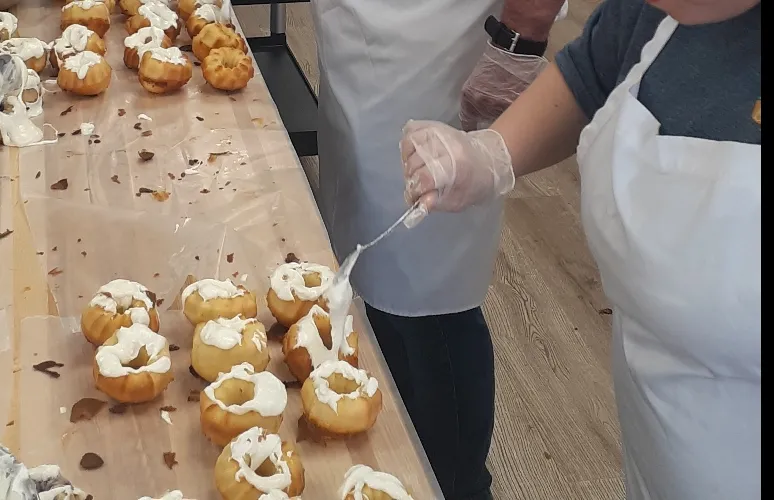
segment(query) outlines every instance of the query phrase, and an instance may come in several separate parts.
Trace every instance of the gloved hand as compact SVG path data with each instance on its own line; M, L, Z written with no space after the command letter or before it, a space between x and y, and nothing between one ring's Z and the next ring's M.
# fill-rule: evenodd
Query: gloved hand
M505 111L536 78L549 62L544 57L513 54L498 48L489 43L462 90L460 117L463 130L469 131L487 128Z
M7 96L19 92L23 84L23 80L27 70L22 59L18 57L7 54L0 54L0 102Z
M497 132L490 129L472 132L463 132L440 122L422 121L409 121L404 128L401 149L406 184L405 199L410 205L420 199L420 209L425 212L434 210L456 212L505 194L513 188L515 180L511 165L511 157L502 136Z

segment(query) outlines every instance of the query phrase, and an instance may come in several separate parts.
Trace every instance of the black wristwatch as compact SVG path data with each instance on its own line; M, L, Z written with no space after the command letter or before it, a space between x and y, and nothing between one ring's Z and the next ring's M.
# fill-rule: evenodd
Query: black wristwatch
M493 16L490 15L485 22L485 30L490 35L492 44L501 49L516 54L539 56L543 56L548 46L548 41L543 41L539 42L523 38L519 33L509 28Z

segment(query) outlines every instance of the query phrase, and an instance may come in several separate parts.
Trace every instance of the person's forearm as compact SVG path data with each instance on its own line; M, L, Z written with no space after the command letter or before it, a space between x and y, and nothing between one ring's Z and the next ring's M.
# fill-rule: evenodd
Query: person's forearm
M537 41L544 41L548 39L549 32L557 15L561 10L564 0L505 0L503 8L501 22L528 40Z
M557 66L552 62L532 84L501 116L491 127L502 135L511 156L514 174L518 177L551 166L574 154L581 131L588 122Z

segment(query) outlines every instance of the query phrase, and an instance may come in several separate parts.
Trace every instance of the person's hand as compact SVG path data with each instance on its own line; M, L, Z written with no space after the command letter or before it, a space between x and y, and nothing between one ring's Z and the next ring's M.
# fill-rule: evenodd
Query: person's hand
M420 211L426 213L433 210L453 212L461 211L471 206L493 199L506 193L514 187L515 179L511 164L511 158L502 136L494 130L463 132L440 122L422 121L409 121L404 128L401 149L406 184L405 199L411 205L420 200Z
M490 43L463 87L461 103L460 118L463 129L468 131L488 128L536 78L549 62L542 57L513 54L495 47Z

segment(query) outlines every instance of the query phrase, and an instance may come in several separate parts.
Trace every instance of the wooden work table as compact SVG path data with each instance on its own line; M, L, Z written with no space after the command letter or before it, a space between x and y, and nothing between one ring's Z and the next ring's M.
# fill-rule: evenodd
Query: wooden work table
M259 73L244 91L227 95L206 85L197 66L192 80L181 92L153 97L138 84L136 74L123 66L123 17L116 13L106 39L113 78L107 93L92 99L62 93L52 81L46 84L44 115L34 121L45 126L46 139L60 135L56 144L19 149L0 145L0 246L0 441L28 465L57 464L71 481L100 500L135 500L144 495L159 497L168 489L181 489L187 499L208 500L219 498L213 483L213 467L220 450L200 432L198 404L187 399L205 385L189 373L192 327L180 313L179 291L191 278L229 277L255 291L259 299L259 318L269 329L274 323L265 305L269 274L292 252L304 260L336 265L306 178ZM107 411L114 402L95 389L91 372L94 351L79 332L79 313L102 284L118 277L140 281L159 295L163 335L181 348L171 354L175 379L162 396L153 402L132 406L123 415ZM355 325L360 335L360 364L379 380L385 404L374 428L364 436L323 444L297 434L301 407L299 389L288 388L289 402L280 434L285 440L296 441L307 474L303 500L333 500L348 467L359 462L398 476L417 500L442 498L362 310L357 309ZM43 0L28 0L16 9L20 34L50 41L59 36L60 5ZM70 423L72 404L88 396L109 403L93 419ZM273 359L268 369L283 380L290 380L277 340L270 340ZM99 470L85 471L78 464L85 452L98 453L106 462ZM64 364L57 379L34 370L32 365L49 360ZM171 426L159 417L161 406L175 406ZM85 121L96 126L92 137L76 132ZM177 464L168 468L162 456L173 451ZM144 162L139 151L153 152L153 158ZM176 45L191 44L184 33ZM51 80L50 67L42 78Z

